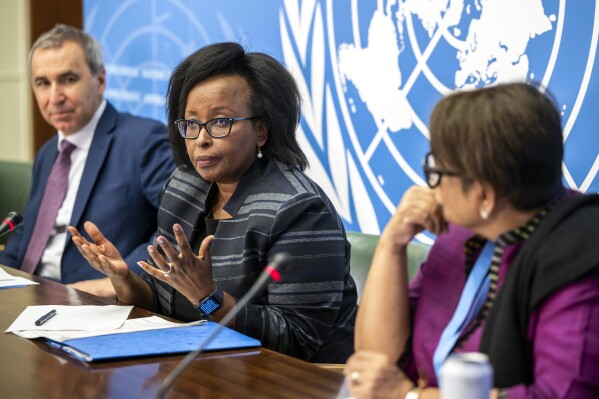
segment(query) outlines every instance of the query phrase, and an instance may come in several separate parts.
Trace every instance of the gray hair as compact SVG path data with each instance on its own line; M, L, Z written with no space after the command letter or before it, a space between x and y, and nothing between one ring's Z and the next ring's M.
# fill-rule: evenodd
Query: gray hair
M42 34L36 41L30 49L28 59L30 71L31 67L33 53L38 49L56 49L61 48L65 41L72 41L79 44L82 48L84 52L86 62L91 71L92 75L97 75L104 67L102 51L98 42L92 37L81 30L74 27L62 24L57 24L54 28Z

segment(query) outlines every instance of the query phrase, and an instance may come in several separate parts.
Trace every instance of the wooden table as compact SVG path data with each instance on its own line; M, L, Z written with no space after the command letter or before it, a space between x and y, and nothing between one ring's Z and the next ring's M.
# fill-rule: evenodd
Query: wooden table
M47 345L41 340L29 340L4 332L27 306L48 304L67 305L103 305L116 303L111 300L94 296L57 283L6 267L0 266L12 274L33 279L41 284L20 288L0 290L0 328L2 332L0 339L0 398L153 398L161 382L184 355L153 357L97 363L85 363ZM179 378L166 395L170 398L336 398L343 385L343 375L297 359L265 349L256 348L243 350L214 352L200 355ZM153 313L135 307L130 317L149 316Z

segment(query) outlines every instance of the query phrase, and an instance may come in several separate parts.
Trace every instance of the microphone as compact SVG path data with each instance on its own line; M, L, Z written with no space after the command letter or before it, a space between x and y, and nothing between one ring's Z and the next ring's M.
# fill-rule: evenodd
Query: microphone
M0 236L1 236L9 232L13 231L15 227L19 225L22 222L23 218L19 213L15 212L10 212L2 222L0 225Z
M237 314L248 302L264 290L270 281L279 282L281 277L279 270L283 271L288 267L290 256L286 253L277 253L274 257L270 264L265 267L259 277L251 288L221 320L211 333L204 340L197 349L187 354L184 358L163 381L156 395L156 399L162 399L167 391L178 377L191 363L212 341L220 332Z

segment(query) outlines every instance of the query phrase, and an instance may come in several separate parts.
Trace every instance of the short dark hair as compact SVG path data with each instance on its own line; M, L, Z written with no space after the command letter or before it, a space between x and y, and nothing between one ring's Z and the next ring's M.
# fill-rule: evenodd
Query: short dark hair
M173 122L178 119L184 118L185 106L190 91L198 84L214 76L239 76L245 79L250 89L250 98L249 105L254 117L260 118L252 123L264 123L268 132L268 139L261 149L265 157L272 158L292 168L306 169L308 162L296 139L295 132L301 118L301 97L295 80L282 64L272 57L263 53L247 52L238 43L226 42L205 46L184 59L174 70L170 79L167 92L167 105L169 137L175 161L179 165L184 164L191 165L184 142Z
M61 48L66 41L71 41L80 45L84 52L86 62L93 76L98 74L104 67L102 51L101 47L97 41L91 36L79 29L68 25L60 24L56 24L52 29L40 35L30 49L28 58L29 68L31 72L31 62L33 57L33 53L38 49L56 49Z
M492 185L499 195L507 199L517 210L529 210L537 208L545 204L562 189L563 136L560 115L554 102L549 93L543 94L536 85L525 83L502 84L473 91L456 92L442 99L432 111L430 126L431 150L438 162L462 175L466 191L473 180L482 181Z

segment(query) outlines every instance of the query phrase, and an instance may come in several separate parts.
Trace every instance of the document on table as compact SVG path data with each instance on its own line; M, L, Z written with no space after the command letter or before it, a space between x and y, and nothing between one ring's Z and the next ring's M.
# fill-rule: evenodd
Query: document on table
M32 281L23 277L14 276L5 271L4 269L0 268L0 289L12 288L21 287L29 285L36 285L40 283Z
M182 324L169 322L157 316L127 320L131 306L79 306L45 305L27 307L6 331L25 338L45 338L48 344L87 362L110 359L183 353L196 349L219 325L205 320ZM209 351L260 347L260 341L237 332L224 326L217 337L204 350Z
M15 335L30 339L43 337L58 342L63 342L74 339L91 337L114 334L119 334L143 331L192 326L204 324L207 320L202 320L189 323L177 323L168 321L157 316L150 316L150 317L125 320L122 326L116 329L112 329L91 331L79 331L75 330L55 331L41 330L43 331L13 331Z
M133 308L133 306L126 306L108 305L104 306L90 305L71 306L67 305L42 305L40 306L28 306L17 318L6 331L14 333L24 331L32 332L53 331L88 331L95 332L105 330L113 330L122 326ZM56 315L40 326L35 322L52 310L56 310ZM35 338L44 336L39 335Z
M199 325L182 325L178 328L163 328L130 332L124 334L116 333L98 336L70 339L59 342L46 338L47 343L81 360L89 362L113 359L168 355L184 353L197 349L200 344L218 328L221 328L217 337L210 342L203 351L214 351L253 348L261 346L260 341L213 322L207 321Z
M207 320L201 320L189 323L177 323L169 321L157 316L133 319L127 319L133 307L112 305L101 306L91 305L76 306L60 305L43 305L41 306L30 306L25 309L6 331L27 339L46 338L59 342L75 339L114 334L119 334L178 327L186 327L204 324ZM35 323L50 311L56 311L56 314L41 325Z

